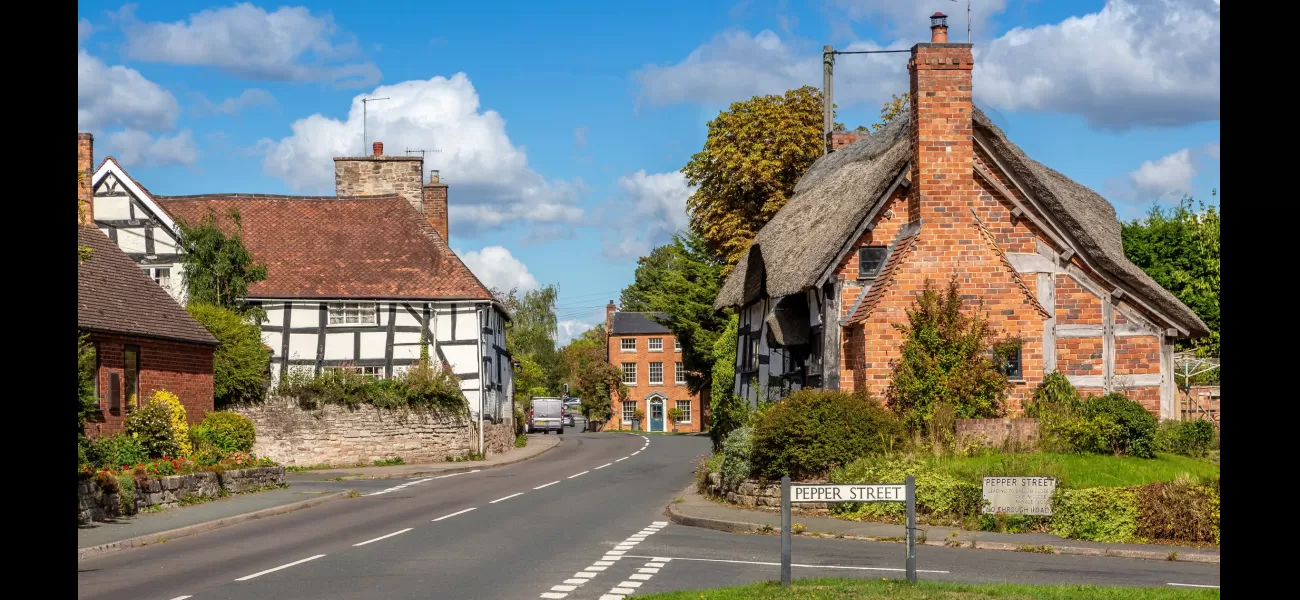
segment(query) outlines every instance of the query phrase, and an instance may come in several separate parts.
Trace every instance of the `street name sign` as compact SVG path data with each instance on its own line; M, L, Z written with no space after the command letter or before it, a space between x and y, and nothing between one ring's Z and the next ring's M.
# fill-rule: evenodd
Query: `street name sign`
M1055 478L1047 477L984 477L983 482L983 498L985 502L982 510L982 514L994 514L1048 516L1052 516L1051 501L1057 482Z
M791 502L906 502L906 485L899 484L830 485L791 485L792 496Z
M904 484L807 484L793 485L788 476L781 478L781 534L782 538L781 561L781 585L789 588L791 581L791 529L792 525L791 504L797 502L803 503L816 502L902 502L906 504L905 571L909 582L916 583L916 546L915 477L908 475Z

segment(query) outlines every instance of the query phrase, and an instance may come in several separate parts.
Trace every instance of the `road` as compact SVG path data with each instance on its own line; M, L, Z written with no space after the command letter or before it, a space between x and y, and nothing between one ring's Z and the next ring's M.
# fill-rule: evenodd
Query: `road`
M129 551L79 561L78 597L101 599L213 599L492 598L611 599L619 595L736 584L775 579L778 575L779 537L729 534L668 524L663 509L691 480L691 459L709 449L707 437L578 433L569 428L561 445L536 459L500 468L443 477L369 482L362 496ZM1171 584L1219 585L1219 565L923 547L917 551L921 578L974 582L1075 583L1158 586ZM796 577L831 576L898 577L903 555L902 545L842 540L795 538L794 557Z

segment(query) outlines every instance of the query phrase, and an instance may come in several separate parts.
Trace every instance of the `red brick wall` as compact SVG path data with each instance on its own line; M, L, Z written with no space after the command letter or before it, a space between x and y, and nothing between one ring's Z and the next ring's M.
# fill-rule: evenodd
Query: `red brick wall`
M1103 340L1100 336L1093 338L1057 338L1057 366L1062 373L1068 375L1102 375L1104 370L1103 365Z
M423 207L425 216L430 224L442 237L444 241L449 241L448 218L448 185L437 183L431 183L423 186Z
M1113 371L1114 376L1158 373L1160 368L1160 340L1154 336L1116 336L1114 342L1114 349L1115 353ZM1119 317L1118 311L1116 311L1117 322Z
M671 333L661 334L613 335L609 337L609 362L621 370L621 363L632 362L637 364L637 385L627 385L629 391L628 400L636 403L644 414L640 429L648 431L650 424L650 408L646 397L657 391L668 397L664 402L664 431L671 431L674 425L667 417L667 411L676 406L677 400L691 400L691 422L675 424L679 432L701 432L705 417L700 396L691 392L685 384L679 385L675 383L675 363L682 360L682 353L674 351L675 338ZM612 403L613 415L604 430L632 429L631 425L622 423L622 406L615 399ZM663 385L649 385L649 366L651 362L663 362ZM636 352L622 352L620 340L624 338L633 338L637 341ZM652 352L648 350L649 338L663 338L663 352Z
M1160 389L1157 385L1156 387L1122 388L1117 387L1115 391L1125 394L1128 398L1141 404L1149 411L1159 417L1160 413Z
M837 150L855 142L867 136L866 132L861 133L841 131L832 132L831 141L831 150Z
M91 191L91 182L93 174L93 135L89 133L78 133L78 170L82 172L82 178L78 190L78 197L85 211L80 218L79 222L83 224L93 224L93 195Z
M189 422L195 424L201 421L206 413L213 410L213 346L127 336L117 336L97 333L90 335L88 341L96 345L99 356L98 372L100 405L99 415L86 424L86 433L91 436L108 435L122 431L126 412L121 409L115 411L110 409L110 374L117 373L119 380L119 406L126 407L126 387L124 379L124 345L137 345L140 349L139 400L146 404L156 390L165 390L176 394L186 409Z

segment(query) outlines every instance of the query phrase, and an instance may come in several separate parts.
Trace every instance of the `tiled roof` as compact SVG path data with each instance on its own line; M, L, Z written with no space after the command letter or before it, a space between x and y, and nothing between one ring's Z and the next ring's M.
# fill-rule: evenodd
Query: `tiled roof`
M671 330L666 326L652 319L652 316L663 318L668 316L662 313L614 312L610 335L659 334L670 334Z
M244 243L257 261L268 266L268 280L249 285L249 298L272 299L321 298L492 300L490 292L451 250L420 213L401 197L313 197L254 194L220 194L196 196L153 196L161 206L176 220L198 224L211 209L225 225L230 209L238 209L242 220Z
M885 292L894 282L894 273L912 249L919 233L919 228L899 240L881 271L872 284L865 297L847 321L851 325L864 322L873 310L879 303Z
M92 250L90 258L78 265L78 328L82 330L134 335L215 345L217 340L101 231L91 227L78 227L78 243Z

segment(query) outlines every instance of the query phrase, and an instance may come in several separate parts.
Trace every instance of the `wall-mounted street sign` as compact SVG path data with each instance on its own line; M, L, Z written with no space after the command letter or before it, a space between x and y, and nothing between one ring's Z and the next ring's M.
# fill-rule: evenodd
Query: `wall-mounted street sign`
M782 477L781 530L782 534L781 581L783 587L789 587L791 582L791 503L796 502L906 502L906 549L905 559L907 579L914 584L916 580L916 563L915 544L916 538L915 497L915 477L907 476L904 484L807 484L793 485L788 477Z
M1048 516L1052 516L1051 501L1057 482L1055 478L1045 477L984 477L983 482L983 497L985 501L982 514L994 514Z

